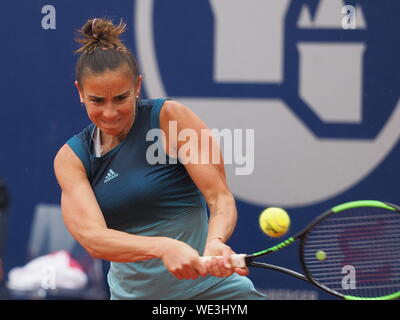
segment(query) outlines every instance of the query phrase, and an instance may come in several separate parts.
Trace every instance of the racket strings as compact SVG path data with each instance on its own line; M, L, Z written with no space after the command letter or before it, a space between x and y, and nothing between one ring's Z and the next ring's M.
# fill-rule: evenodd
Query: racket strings
M383 249L388 254L395 255L399 255L400 253L398 249L393 247L390 243L383 242L379 242L381 245L379 249L373 248L375 249L370 249L370 245L368 244L360 246L356 246L352 248L353 249L348 251L349 254L353 254L355 256L363 256L370 257L370 254L379 254ZM331 250L331 254L330 257L341 256L342 256L342 251L340 250ZM308 253L304 256L311 257L316 255L312 252ZM315 248L319 248L321 246L319 245L316 245L311 247ZM365 250L368 250L368 254L365 253ZM362 249L362 251L359 250Z
M372 244L381 244L390 243L392 247L393 240L397 241L396 240L396 238L400 238L399 235L386 235L388 236L384 236L378 240L372 239L369 237L365 239L357 239L359 240L363 240L361 243L363 244L359 246L365 245L369 246ZM328 241L323 241L315 240L312 246L317 247L321 246L322 245L325 243L329 244L331 241L332 236L330 236ZM351 239L353 238L347 238L347 240ZM344 237L342 240L346 240Z
M339 294L369 298L386 296L400 291L400 214L383 208L369 207L355 208L332 214L313 227L303 243L303 256L305 267L311 278L321 285L335 291ZM318 259L318 252L324 252Z

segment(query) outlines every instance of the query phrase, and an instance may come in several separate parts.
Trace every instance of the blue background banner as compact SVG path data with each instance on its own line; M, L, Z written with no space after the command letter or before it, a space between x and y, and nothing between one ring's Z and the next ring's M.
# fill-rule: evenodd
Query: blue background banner
M2 41L2 94L0 136L0 173L9 187L12 200L9 215L4 265L6 273L14 267L26 264L32 256L32 228L38 204L59 205L60 191L53 172L53 159L59 148L73 135L81 131L89 122L74 85L74 71L77 55L72 52L79 47L73 42L75 31L91 17L108 17L117 22L122 18L129 28L123 36L124 42L137 56L144 78L143 98L153 98L165 96L177 99L195 111L211 128L254 129L254 170L248 175L235 175L235 164L227 165L228 181L236 197L239 215L237 228L229 243L236 252L253 252L275 244L279 241L266 237L258 228L258 216L265 207L279 206L287 210L292 220L290 233L295 233L324 211L342 202L369 199L400 203L397 181L400 171L400 111L399 96L400 74L400 44L398 39L400 3L395 0L376 1L292 0L247 1L167 0L108 1L104 0L66 1L19 0L0 2ZM272 299L334 299L318 289L299 280L273 271L252 270L250 276L257 287L268 292ZM266 257L265 261L299 270L298 247L294 245L272 256ZM341 11L346 4L355 9L355 29L346 29L346 12ZM47 4L55 9L53 17L47 9L42 11Z

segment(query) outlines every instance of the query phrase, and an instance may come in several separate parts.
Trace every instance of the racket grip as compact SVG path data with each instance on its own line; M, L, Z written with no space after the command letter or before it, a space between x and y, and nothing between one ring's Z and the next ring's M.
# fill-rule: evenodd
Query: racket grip
M245 257L248 255L244 254L233 254L235 255L231 255L231 257L232 267L241 268L247 267L246 266L246 264ZM204 263L211 260L214 257L212 256L204 256L200 257L200 261L201 261ZM222 258L222 256L215 256L218 258Z

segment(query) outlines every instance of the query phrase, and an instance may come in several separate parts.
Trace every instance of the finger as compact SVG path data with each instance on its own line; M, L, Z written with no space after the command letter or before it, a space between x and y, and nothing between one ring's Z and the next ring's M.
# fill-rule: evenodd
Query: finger
M171 270L171 272L177 279L181 280L186 279L190 279L191 276L187 269L187 268L180 267L176 267Z
M223 258L223 263L225 267L226 268L230 269L232 267L231 258L231 253L230 251L226 251L225 253L224 251Z
M185 279L189 279L193 280L198 278L198 272L194 269L190 269L192 270L187 271L187 278Z
M209 263L209 272L214 276L218 277L220 276L216 258L212 258L210 262Z
M246 266L246 268L234 268L233 271L238 274L242 276L247 276L249 274L249 270Z
M211 260L210 260L206 262L207 273L213 276L215 276L215 274L213 270L213 262L212 264Z
M217 277L222 277L222 273L220 269L219 263L219 259L215 257L213 257L210 262L210 268L211 274Z
M228 268L226 265L226 261L224 258L223 260L219 262L220 272L221 272L223 277L227 277L233 274L234 272L231 265L227 264L230 266ZM230 259L229 257L228 259Z
M231 268L227 268L225 265L225 261L224 258L220 257L216 263L217 263L216 268L218 268L218 276L221 277L227 277L231 275L232 275L233 271Z
M194 279L193 280L198 278L199 276L199 271L197 269L199 264L201 267L201 263L200 263L198 258L194 264L194 266L191 266L189 271L190 275L190 279Z
M208 272L207 263L200 260L200 257L195 264L195 268L199 275L204 277L205 276L206 276Z
M226 277L231 275L232 273L232 271L230 267L226 267L226 259L230 259L227 257L225 257L223 258L218 261L219 272L220 271L222 277Z
M174 270L170 271L176 278L180 280L184 279L184 277L182 273L178 270Z
M180 270L181 276L182 274L183 279L195 279L198 277L198 273L197 272L193 266L189 264L184 264Z
M179 272L180 276L181 274L181 279L186 279L186 280L190 279L190 275L188 271L187 273L187 270L181 269Z

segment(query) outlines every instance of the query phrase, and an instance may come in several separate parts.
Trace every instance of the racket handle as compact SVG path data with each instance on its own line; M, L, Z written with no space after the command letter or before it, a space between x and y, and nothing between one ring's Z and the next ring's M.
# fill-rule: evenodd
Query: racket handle
M231 255L232 268L233 267L242 268L246 267L245 257L248 255L244 254L233 254L235 255ZM214 257L212 256L204 256L200 257L200 261L201 261L204 263L211 260ZM217 258L222 258L222 256L217 256Z

